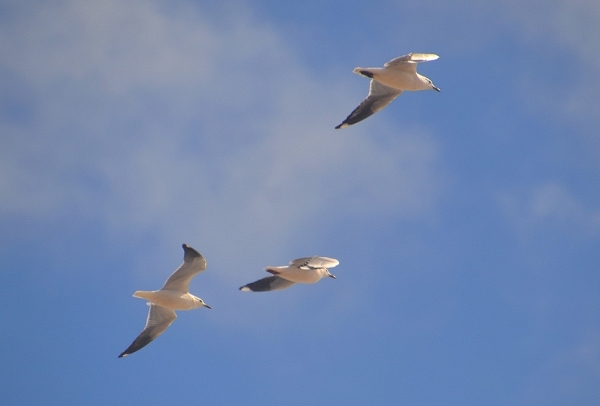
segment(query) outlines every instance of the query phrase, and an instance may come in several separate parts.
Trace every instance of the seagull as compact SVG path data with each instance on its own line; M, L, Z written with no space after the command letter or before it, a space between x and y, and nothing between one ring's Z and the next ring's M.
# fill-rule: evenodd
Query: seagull
M359 122L374 114L385 107L404 91L433 90L440 92L440 89L434 85L430 79L416 72L417 63L435 60L440 57L435 54L409 53L409 54L395 58L384 64L384 68L364 68L358 67L353 70L354 73L367 77L371 79L369 93L367 97L342 123L335 127L337 129L343 128Z
M120 354L119 358L132 354L150 343L165 331L177 317L174 310L189 310L201 307L211 308L202 299L190 294L188 290L191 279L198 274L206 269L206 261L201 254L187 244L183 244L184 256L184 261L168 279L160 290L154 291L136 291L132 296L148 300L149 311L144 329L128 348Z
M285 289L296 283L315 283L325 277L330 277L336 279L336 277L329 272L328 268L333 268L339 264L338 260L326 257L314 256L292 260L287 266L269 266L264 269L275 276L267 277L240 287L240 291L248 291L259 292Z

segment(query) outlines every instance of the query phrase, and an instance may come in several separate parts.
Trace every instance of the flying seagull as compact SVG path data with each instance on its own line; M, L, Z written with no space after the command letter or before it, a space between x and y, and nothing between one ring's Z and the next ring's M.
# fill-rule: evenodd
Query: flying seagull
M211 308L202 299L190 294L188 290L191 279L198 274L206 269L206 262L202 255L190 246L183 244L184 256L184 261L179 267L167 280L162 288L156 291L136 291L133 295L134 297L146 299L150 308L148 314L145 328L127 349L118 356L120 358L138 351L162 334L172 323L177 317L174 310L189 310L201 307Z
M286 266L269 266L264 269L273 275L248 284L240 288L241 291L249 291L258 292L278 290L287 288L296 283L315 283L325 277L337 278L331 274L327 268L333 268L339 264L338 260L326 257L313 256L313 257L300 258L292 261Z
M371 79L369 93L367 97L342 123L335 127L337 129L343 128L359 122L367 118L385 107L404 91L432 90L440 91L440 89L434 85L430 79L416 72L417 63L435 60L440 56L433 54L409 53L409 54L395 58L384 64L384 68L364 68L358 67L353 70L354 73L365 76Z

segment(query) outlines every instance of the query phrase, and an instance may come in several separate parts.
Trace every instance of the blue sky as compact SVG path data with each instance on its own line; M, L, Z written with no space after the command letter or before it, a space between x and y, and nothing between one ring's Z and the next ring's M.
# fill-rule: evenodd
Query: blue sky
M600 401L600 112L597 99L600 89L600 3L591 0L411 2L226 1L220 2L115 0L81 1L5 1L0 6L0 316L2 404L159 404L185 402L209 404L597 405ZM144 327L147 306L130 295L136 290L157 290L182 260L182 242L204 254L209 269L191 282L190 290L214 308L178 313L178 320L157 340L126 359L116 359ZM351 73L355 66L377 66L408 52L436 53L441 57L418 68L443 91L406 93L371 118L343 130L333 130L367 94L368 80ZM240 293L237 287L266 275L262 268L312 254L338 258L337 279L266 294Z

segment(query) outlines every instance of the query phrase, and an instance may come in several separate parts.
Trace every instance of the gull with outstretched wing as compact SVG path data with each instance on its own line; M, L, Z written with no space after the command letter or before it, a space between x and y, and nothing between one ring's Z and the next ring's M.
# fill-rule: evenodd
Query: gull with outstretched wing
M189 293L189 284L192 278L206 269L206 261L201 254L187 244L183 244L184 256L184 261L168 279L160 290L154 291L136 291L133 295L134 297L146 299L150 307L144 329L128 348L120 354L119 358L126 356L137 351L150 343L165 331L177 317L174 310L189 310L201 307L211 308L203 300Z
M417 63L435 60L440 56L433 54L411 53L406 55L395 58L384 64L384 68L364 68L358 67L353 70L354 73L367 77L371 79L369 93L367 97L342 123L335 127L337 129L343 128L359 122L379 111L385 107L404 91L435 90L439 92L441 90L434 85L430 79L416 72Z
M328 268L333 268L339 264L338 260L326 257L314 256L292 260L287 266L269 266L264 269L273 275L245 285L240 288L241 291L249 291L258 292L279 290L287 288L296 283L315 283L326 277L337 278L329 272Z

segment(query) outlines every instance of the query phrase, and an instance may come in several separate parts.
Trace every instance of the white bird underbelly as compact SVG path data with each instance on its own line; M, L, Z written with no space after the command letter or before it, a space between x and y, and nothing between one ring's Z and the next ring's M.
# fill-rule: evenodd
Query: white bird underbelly
M285 267L282 269L277 269L277 267L271 267L266 270L282 278L293 282L300 283L315 283L322 279L322 275L315 269L305 270L307 269L289 268Z
M386 68L355 68L355 73L363 74L359 72L364 71L368 72L372 75L372 79L386 86L403 91L416 91L425 89L425 84L420 79L418 74L414 73L409 73L402 71Z
M190 310L198 307L192 295L176 291L168 290L160 290L156 291L137 291L132 295L135 297L145 299L157 305L173 310Z

